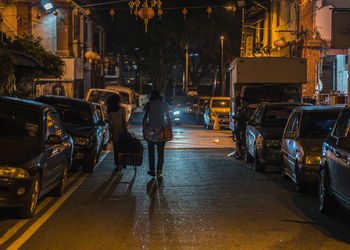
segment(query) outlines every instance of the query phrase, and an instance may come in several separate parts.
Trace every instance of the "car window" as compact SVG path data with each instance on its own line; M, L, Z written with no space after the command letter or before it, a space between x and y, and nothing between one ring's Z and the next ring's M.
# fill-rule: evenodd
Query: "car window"
M229 106L229 100L222 100L216 99L218 100L213 99L215 100L212 100L212 104L211 105L212 107L223 108L228 108Z
M48 112L46 118L46 129L47 127L46 133L47 137L49 135L57 135L61 137L63 136L63 132L60 119L58 114L54 112Z
M336 120L339 114L339 112L335 111L328 111L322 112L310 112L304 113L301 125L300 134L301 138L324 138L328 135L329 135L334 126Z
M99 102L103 102L105 103L109 97L116 94L117 93L112 92L97 90L92 90L89 96L88 101L99 103Z
M348 137L350 136L349 134L350 116L350 112L348 111L349 112L344 112L339 118L335 129L333 133L334 136L339 137Z
M286 124L292 109L293 109L293 106L283 106L281 107L268 107L264 113L263 118L263 125L266 126L284 127Z
M43 131L42 126L43 125L41 113L19 107L9 107L2 105L4 106L0 106L0 138L8 138L32 143L35 142L35 143L39 142L43 135Z
M293 111L291 115L290 116L290 117L286 126L286 133L295 133L296 131L297 126L298 125L294 126L297 121L298 124L297 119L299 119L299 112L295 111Z

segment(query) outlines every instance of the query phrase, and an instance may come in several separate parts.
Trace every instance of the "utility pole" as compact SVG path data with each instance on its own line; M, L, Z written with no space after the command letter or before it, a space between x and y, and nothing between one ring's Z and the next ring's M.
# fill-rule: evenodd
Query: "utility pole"
M142 55L140 50L139 55L139 91L141 96L142 92L142 84L143 80L142 75Z
M245 9L246 8L242 7L242 27L241 40L240 57L243 57L245 53Z
M189 59L188 51L189 49L187 44L186 47L186 62L185 77L185 91L187 95L188 92L188 75Z
M224 96L225 94L225 89L226 89L225 85L225 81L224 76L225 78L224 61L224 55L223 51L224 47L223 49L224 43L224 36L222 36L220 37L221 43L221 96Z

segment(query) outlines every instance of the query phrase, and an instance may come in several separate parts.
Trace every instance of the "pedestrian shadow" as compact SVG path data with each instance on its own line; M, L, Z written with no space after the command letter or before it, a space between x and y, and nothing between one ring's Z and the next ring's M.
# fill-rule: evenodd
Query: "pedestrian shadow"
M86 201L86 204L90 204L99 202L103 202L110 199L112 197L113 193L118 187L121 184L126 184L128 185L126 191L121 196L113 197L115 200L115 198L120 199L126 199L130 198L131 193L134 182L137 174L136 170L134 170L134 174L132 175L131 180L127 182L122 180L125 175L124 172L130 170L119 170L116 168L110 175L107 180L102 183L93 193Z
M147 194L150 198L149 209L149 224L151 228L151 232L156 232L153 240L157 247L159 247L159 240L156 236L160 231L163 235L163 244L167 244L160 247L164 248L177 249L181 244L181 243L176 233L176 227L166 198L163 193L164 186L164 182L163 178L152 178L147 184L146 188Z

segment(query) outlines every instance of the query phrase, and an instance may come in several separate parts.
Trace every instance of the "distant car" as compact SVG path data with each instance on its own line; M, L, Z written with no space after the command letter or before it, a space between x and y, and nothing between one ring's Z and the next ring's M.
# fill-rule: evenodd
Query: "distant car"
M54 96L41 96L36 99L37 101L51 105L59 112L65 130L73 137L74 143L73 165L83 164L83 170L86 172L93 172L102 151L103 139L103 128L105 124L100 120L96 110L96 104L78 99L66 97Z
M327 137L322 146L322 152L319 171L319 182L318 186L319 194L319 210L323 212L334 212L337 208L339 203L340 203L350 210L350 134L350 109L348 105L341 113L330 136Z
M207 106L203 115L204 123L204 127L208 129L213 128L215 122L216 116L218 116L218 120L221 128L222 127L229 128L229 122L230 102L230 98L228 97L212 97L209 102Z
M19 216L23 218L33 217L39 198L53 190L56 195L62 195L66 185L68 172L70 168L73 149L73 141L71 137L64 132L59 115L53 107L42 103L14 98L6 97L0 97L0 204L1 207L17 207Z
M109 124L107 112L107 108L105 105L101 104L95 104L96 106L96 110L99 117L100 121L102 121L104 125L102 126L103 130L103 140L102 147L103 149L107 149L108 144L110 140Z
M263 103L258 106L246 128L246 141L245 160L248 162L254 162L254 171L264 171L267 164L280 164L281 156L281 142L284 128L291 113L294 107L304 105L301 103Z
M308 184L317 183L318 178L319 164L321 156L321 146L325 139L331 132L339 114L343 108L332 106L302 106L294 109L289 118L284 131L281 148L282 156L281 173L284 178L287 176L291 178L296 185L296 192L304 192Z

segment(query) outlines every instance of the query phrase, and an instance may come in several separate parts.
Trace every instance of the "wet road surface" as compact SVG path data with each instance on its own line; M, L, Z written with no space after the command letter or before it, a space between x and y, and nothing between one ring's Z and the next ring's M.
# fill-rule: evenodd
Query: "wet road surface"
M131 166L119 172L113 167L113 154L105 153L94 173L90 175L82 174L77 169L71 173L70 184L65 196L60 198L47 196L40 201L36 217L29 220L17 220L11 209L0 209L0 249L10 248L35 249L228 249L350 249L350 213L341 208L336 215L326 216L317 211L317 201L315 190L311 190L308 194L297 194L291 181L283 181L276 168L270 165L265 173L255 173L250 165L227 156L232 150L232 142L229 131L209 132L193 125L175 127L175 140L167 145L163 178L158 180L147 175L147 150L144 151L144 164L135 171ZM140 127L134 124L131 129L140 137ZM223 144L213 141L217 139ZM179 144L175 143L178 136Z

